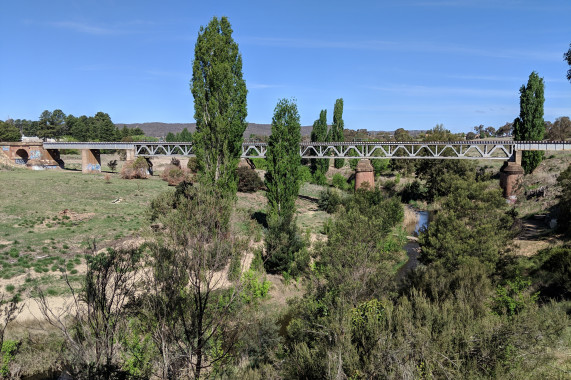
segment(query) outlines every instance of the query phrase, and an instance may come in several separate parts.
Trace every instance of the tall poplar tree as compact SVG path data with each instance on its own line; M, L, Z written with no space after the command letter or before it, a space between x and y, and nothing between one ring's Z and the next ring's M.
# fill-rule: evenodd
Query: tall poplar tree
M570 46L569 50L565 53L564 54L564 59L568 64L571 67L571 43ZM567 71L567 78L571 83L571 68Z
M325 142L328 138L327 115L327 110L321 110L319 118L314 122L311 134L311 142ZM321 173L323 176L327 172L329 164L329 159L313 159L311 167L313 173Z
M295 201L299 193L300 181L300 167L299 144L301 140L301 132L300 119L296 104L294 100L281 99L276 106L272 120L272 130L269 138L266 156L267 166L265 181L268 190L266 194L268 201L268 232L266 238L266 268L271 272L291 272L295 259L295 254L304 247L295 224Z
M339 142L344 142L344 122L342 117L343 113L343 100L344 99L340 98L336 100L334 107L333 121L332 130L332 141ZM334 166L338 169L344 167L344 159L334 159Z
M544 139L545 127L543 116L544 114L544 83L542 77L541 79L535 71L530 74L527 85L523 85L520 89L520 116L514 120L513 134L514 140L525 141L538 141ZM522 166L526 173L531 173L539 164L543 160L544 152L540 151L522 151Z
M237 182L236 169L240 158L244 131L247 125L245 120L247 115L246 102L247 89L242 74L242 58L237 44L233 39L231 26L226 16L219 19L214 17L205 28L201 26L195 47L195 55L193 63L193 74L191 82L191 89L194 99L196 132L193 136L196 155L202 180L215 185L220 192L227 195L234 196L237 190Z

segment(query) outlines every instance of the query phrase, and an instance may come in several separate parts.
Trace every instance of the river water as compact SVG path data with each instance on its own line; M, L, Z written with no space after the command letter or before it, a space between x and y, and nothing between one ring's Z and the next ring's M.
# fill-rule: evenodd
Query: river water
M418 265L418 258L420 250L418 242L414 240L409 240L404 249L406 250L408 257L408 261L399 269L397 274L397 278L401 278ZM407 233L409 236L418 237L420 231L423 229L428 227L430 220L430 213L427 211L420 211L414 210L417 215L417 221L406 226Z

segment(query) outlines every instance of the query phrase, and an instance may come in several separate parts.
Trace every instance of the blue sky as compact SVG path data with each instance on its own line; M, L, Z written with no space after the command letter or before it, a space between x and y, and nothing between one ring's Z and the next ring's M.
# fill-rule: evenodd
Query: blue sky
M331 123L334 100L343 97L345 128L375 130L428 129L439 123L456 132L467 132L477 125L499 127L519 115L519 89L534 69L545 81L545 119L552 121L559 116L571 116L571 84L565 78L568 66L562 57L571 42L571 0L501 0L303 1L239 1L51 0L3 0L0 5L2 20L0 24L0 119L15 118L37 119L43 110L61 109L67 114L92 115L99 111L108 112L115 123L160 122L193 122L193 100L189 87L194 47L199 28L215 16L228 16L243 58L243 70L248 90L248 122L269 124L278 98L296 98L303 125L311 125L325 107Z

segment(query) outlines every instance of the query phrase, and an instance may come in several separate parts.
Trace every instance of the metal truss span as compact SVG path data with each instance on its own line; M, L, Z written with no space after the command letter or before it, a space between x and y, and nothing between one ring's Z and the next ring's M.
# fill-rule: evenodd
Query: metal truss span
M355 158L378 159L388 158L401 159L492 159L505 160L511 158L516 151L529 150L554 151L563 150L571 150L571 142L523 141L498 140L496 141L467 141L445 142L381 142L377 141L365 142L323 142L301 143L299 148L300 156L304 158ZM43 148L50 149L127 149L134 150L136 156L194 156L193 144L186 142L135 142L125 143L97 142L51 143L45 142ZM242 146L242 158L262 158L266 156L267 150L267 143L245 141Z

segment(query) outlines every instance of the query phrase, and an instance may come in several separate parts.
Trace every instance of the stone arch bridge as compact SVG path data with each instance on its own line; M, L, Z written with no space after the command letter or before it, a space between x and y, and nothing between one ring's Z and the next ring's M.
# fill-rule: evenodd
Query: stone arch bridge
M489 141L421 142L386 142L382 141L356 142L322 142L300 143L299 152L302 158L320 159L343 158L361 158L356 171L356 187L360 187L365 181L374 186L373 168L370 163L370 159L470 159L505 160L501 171L500 182L506 197L511 195L516 182L523 174L521 163L521 151L550 151L571 150L571 142L559 141L525 141L495 140ZM129 161L140 155L148 159L158 156L194 156L193 144L183 142L39 142L37 143L0 143L0 149L16 163L37 169L63 167L63 162L60 158L59 149L77 149L82 151L82 173L101 173L100 151L104 149L117 150L125 150ZM242 146L242 158L264 158L267 151L267 144L255 141L245 141Z

